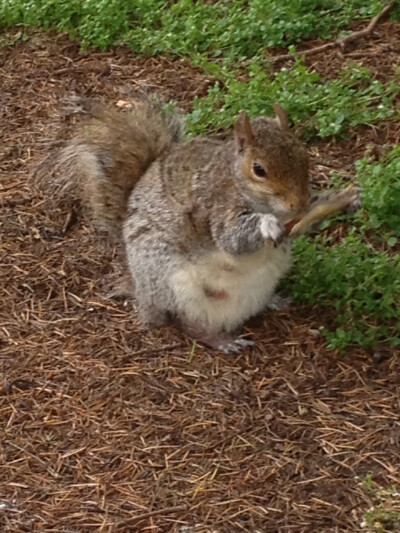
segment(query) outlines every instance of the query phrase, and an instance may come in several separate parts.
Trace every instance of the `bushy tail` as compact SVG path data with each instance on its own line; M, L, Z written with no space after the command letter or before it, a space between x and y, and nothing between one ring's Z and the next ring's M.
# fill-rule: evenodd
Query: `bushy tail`
M54 197L77 196L88 209L96 227L112 236L119 238L126 211L128 198L132 190L151 163L183 138L183 117L178 113L147 97L141 97L132 104L132 108L123 110L88 99L73 99L74 110L84 114L84 120L80 124L76 136L55 154L49 156L37 174L39 180Z

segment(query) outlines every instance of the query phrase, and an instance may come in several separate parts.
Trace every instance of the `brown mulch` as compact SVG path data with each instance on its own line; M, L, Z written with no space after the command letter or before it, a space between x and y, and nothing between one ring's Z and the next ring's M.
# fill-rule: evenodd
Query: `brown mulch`
M327 351L318 328L331 321L335 311L307 307L263 314L249 326L258 348L233 359L194 346L175 329L141 331L132 303L106 300L104 287L112 269L113 252L98 246L86 219L69 220L69 212L47 212L41 196L32 192L26 181L36 163L44 157L51 142L63 135L58 112L60 100L71 91L116 101L129 95L130 87L146 85L189 109L195 95L204 95L211 80L183 61L158 58L142 59L125 50L80 53L78 45L65 37L37 35L0 51L1 102L0 159L0 291L0 530L8 532L133 532L218 533L229 532L296 533L361 532L364 515L375 499L363 482L369 474L380 487L400 486L399 350L382 350L374 355L354 349L345 356ZM369 143L393 143L399 136L398 126L387 122L378 130L356 129L348 141L319 144L311 148L315 162L314 175L323 182L334 171L350 171Z

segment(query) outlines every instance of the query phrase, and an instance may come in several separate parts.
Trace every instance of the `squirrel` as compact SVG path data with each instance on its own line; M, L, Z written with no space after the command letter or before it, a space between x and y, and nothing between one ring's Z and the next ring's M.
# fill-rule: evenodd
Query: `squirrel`
M178 113L169 112L156 101L146 98L136 102L131 110L121 110L87 99L78 100L87 116L78 134L60 152L57 164L62 176L55 184L61 189L74 188L91 213L96 226L108 233L112 241L122 240L129 271L132 277L137 310L142 323L156 327L177 322L187 335L199 342L226 354L235 354L254 343L236 332L247 320L273 303L275 289L290 267L291 245L285 225L310 209L308 152L305 147L290 129L287 113L275 103L275 118L261 116L251 120L245 110L240 113L235 123L233 137L226 139L207 136L183 140L183 119Z

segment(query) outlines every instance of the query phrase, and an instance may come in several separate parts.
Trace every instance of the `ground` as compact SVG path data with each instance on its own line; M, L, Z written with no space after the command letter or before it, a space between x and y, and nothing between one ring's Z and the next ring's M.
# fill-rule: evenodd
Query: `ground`
M33 33L0 50L1 95L0 198L1 261L0 360L3 383L0 392L0 522L2 531L79 532L208 532L317 533L400 530L396 512L387 519L377 513L374 527L365 522L366 512L380 502L376 487L400 486L399 350L384 348L369 352L352 348L344 355L327 350L319 329L332 321L335 311L313 306L266 313L247 326L258 347L238 357L229 358L195 346L176 329L142 330L132 303L105 299L105 282L113 270L114 251L99 246L87 218L70 219L68 211L49 212L42 196L34 191L28 179L51 145L67 133L67 120L59 117L62 101L71 91L115 101L129 97L130 88L145 84L188 110L195 95L204 95L211 80L182 60L144 59L123 48L107 52L79 52L79 45L62 36ZM362 156L370 144L399 143L399 125L389 121L376 128L357 128L348 140L313 143L310 147L315 182L326 184L332 171L354 172L354 161ZM382 77L391 76L398 62L399 24L386 22L361 51L348 52ZM328 54L311 56L307 61L320 71L339 69L345 58L335 49ZM395 497L384 500L384 504L396 509Z

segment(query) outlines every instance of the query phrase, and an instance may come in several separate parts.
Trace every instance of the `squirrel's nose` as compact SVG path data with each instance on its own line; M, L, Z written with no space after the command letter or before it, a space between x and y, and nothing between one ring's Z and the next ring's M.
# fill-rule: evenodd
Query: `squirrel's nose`
M303 206L303 202L299 201L297 202L291 202L289 205L290 210L293 211L301 211Z

